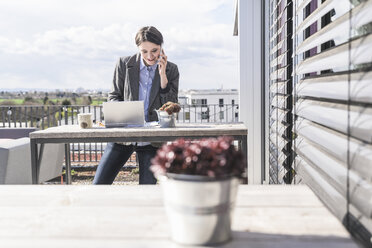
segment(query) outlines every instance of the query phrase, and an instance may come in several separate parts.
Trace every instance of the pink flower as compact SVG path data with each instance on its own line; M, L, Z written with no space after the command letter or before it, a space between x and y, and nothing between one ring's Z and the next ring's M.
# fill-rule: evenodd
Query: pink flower
M189 140L179 139L170 144L164 144L158 151L156 156L152 160L152 165L150 168L156 176L163 174L170 173L196 175L206 176L216 178L228 176L234 176L241 177L246 168L245 167L245 159L241 151L238 151L233 144L233 137L222 136L218 138L206 138L199 140Z

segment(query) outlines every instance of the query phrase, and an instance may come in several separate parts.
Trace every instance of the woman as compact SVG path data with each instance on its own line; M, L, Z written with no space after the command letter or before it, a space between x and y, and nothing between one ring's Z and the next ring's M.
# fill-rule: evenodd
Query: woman
M179 74L177 66L168 60L162 48L163 40L162 34L153 26L148 26L140 29L137 33L135 39L139 52L133 56L121 57L118 62L115 69L112 88L109 97L109 101L127 101L144 100L144 114L146 122L157 121L157 115L154 109L159 109L163 104L169 101L178 102L178 94ZM139 162L139 184L155 184L156 180L149 168L152 158L156 155L157 148L149 143L120 144L116 143L108 143L97 169L93 184L112 184L119 171L134 151L137 153Z

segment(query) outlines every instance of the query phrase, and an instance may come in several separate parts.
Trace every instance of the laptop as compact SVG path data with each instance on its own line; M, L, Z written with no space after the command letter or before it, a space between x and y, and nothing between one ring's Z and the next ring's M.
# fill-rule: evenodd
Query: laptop
M144 117L144 101L111 101L109 102L103 102L103 111L105 123L105 127L111 128L112 127L143 127L145 122Z

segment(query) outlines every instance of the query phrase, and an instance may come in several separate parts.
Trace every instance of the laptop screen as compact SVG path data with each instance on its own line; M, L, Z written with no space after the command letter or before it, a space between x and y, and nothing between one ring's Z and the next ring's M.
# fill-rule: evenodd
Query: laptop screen
M144 101L113 101L109 102L103 102L103 111L105 122L105 127L139 127L144 126Z

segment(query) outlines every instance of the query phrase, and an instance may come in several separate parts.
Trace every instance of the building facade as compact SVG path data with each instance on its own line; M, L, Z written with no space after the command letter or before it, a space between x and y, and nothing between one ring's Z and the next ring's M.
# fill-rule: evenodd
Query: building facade
M238 102L239 98L239 94L238 90L234 89L213 89L203 90L200 89L196 90L180 90L179 95L179 102L182 107L181 111L178 117L179 122L237 122L239 119L239 107Z

